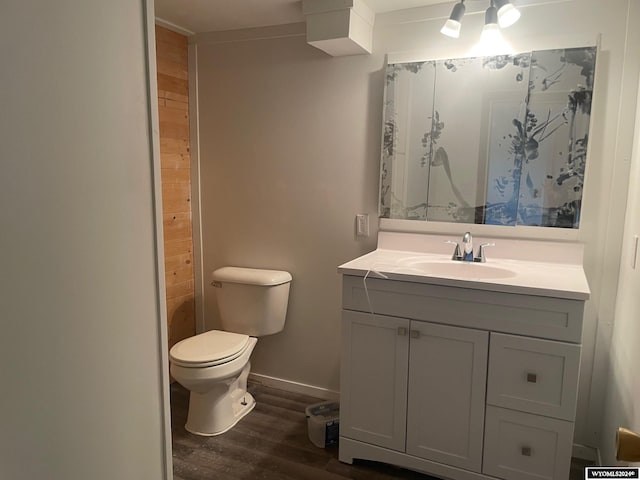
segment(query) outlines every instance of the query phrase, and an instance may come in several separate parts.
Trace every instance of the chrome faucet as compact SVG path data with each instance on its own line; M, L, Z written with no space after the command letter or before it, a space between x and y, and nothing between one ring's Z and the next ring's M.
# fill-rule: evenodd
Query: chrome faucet
M484 263L486 262L486 258L484 252L485 247L495 246L495 243L484 243L478 246L478 255L474 257L473 248L473 239L470 232L465 232L462 239L462 250L460 247L460 243L450 240L445 243L453 244L456 246L451 260L458 261Z
M473 243L472 236L470 232L466 232L463 236L462 242L463 246L462 252L462 256L461 260L470 262L474 261L473 250Z

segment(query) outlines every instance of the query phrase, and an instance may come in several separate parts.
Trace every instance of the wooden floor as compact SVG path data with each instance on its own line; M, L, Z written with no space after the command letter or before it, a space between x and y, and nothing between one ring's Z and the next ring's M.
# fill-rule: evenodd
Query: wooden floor
M202 437L188 433L184 428L188 407L189 392L175 382L171 388L174 480L285 480L338 480L342 479L371 480L399 479L434 480L434 477L375 462L357 461L352 466L338 462L338 447L317 448L309 441L304 410L308 405L322 401L316 398L287 392L252 383L249 388L257 403L253 411L228 432L217 437ZM574 463L571 474L571 480L580 480L584 478L582 465Z

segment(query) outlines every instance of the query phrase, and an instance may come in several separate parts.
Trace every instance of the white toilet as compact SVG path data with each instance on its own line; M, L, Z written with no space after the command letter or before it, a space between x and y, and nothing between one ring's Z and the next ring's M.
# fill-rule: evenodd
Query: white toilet
M246 390L250 366L250 356L257 342L257 337L278 333L284 328L291 278L288 272L283 271L233 267L223 267L213 272L212 277L216 293L223 331L212 330L178 342L170 350L170 372L174 379L190 391L190 401L186 429L191 433L208 436L221 434L230 429L255 406L255 400Z

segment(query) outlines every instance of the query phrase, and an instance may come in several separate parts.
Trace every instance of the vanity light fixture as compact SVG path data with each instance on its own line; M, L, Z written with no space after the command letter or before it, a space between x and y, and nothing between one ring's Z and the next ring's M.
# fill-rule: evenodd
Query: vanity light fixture
M485 25L482 32L482 40L492 39L499 36L499 29L508 27L514 24L520 17L520 11L508 0L490 0L490 4L485 13ZM461 27L461 20L465 12L464 0L454 5L450 16L441 29L441 33L453 38L459 38Z
M443 34L453 38L458 38L460 34L461 26L461 20L465 12L464 0L461 1L455 5L452 10L451 14L449 18L445 23L440 31Z

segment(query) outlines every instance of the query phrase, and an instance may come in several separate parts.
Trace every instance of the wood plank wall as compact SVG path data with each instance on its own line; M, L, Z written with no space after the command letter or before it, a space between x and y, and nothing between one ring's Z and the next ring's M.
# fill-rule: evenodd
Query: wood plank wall
M195 334L194 281L190 175L190 146L189 135L188 46L187 37L156 25L156 51L161 153L161 166L166 288L169 348L179 341Z

